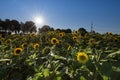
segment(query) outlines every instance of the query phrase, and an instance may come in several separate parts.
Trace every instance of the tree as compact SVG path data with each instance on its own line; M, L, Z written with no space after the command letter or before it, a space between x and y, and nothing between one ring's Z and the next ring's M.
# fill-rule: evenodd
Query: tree
M20 24L21 31L24 33L25 33L25 26L23 25L25 25L22 21Z
M89 33L85 30L87 29L81 28L78 29L78 30L83 37L85 33Z
M3 22L0 18L0 30L2 30L3 26Z
M4 23L4 29L9 32L10 32L11 23L10 19L6 19Z
M60 32L71 33L72 32L71 29L58 29L60 28L56 29L59 33Z
M38 29L39 31L39 33L51 31L55 30L48 25L44 25L43 27Z
M36 27L34 22L32 21L26 21L24 25L23 26L24 31L23 29L23 31L27 33L30 32L30 33L35 32L36 32Z
M7 19L4 21L3 22L0 18L0 29L3 30L5 31L3 32L7 32L8 29L10 25L9 23L10 21L11 20Z
M13 32L14 30L15 33L19 33L21 28L20 29L20 25L18 21L16 20L12 20L11 22L11 26L10 30Z

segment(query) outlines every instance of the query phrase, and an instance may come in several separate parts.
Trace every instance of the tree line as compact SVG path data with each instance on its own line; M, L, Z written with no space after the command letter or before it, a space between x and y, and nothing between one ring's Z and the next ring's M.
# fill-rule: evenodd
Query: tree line
M36 32L36 27L34 22L32 21L26 21L25 23L21 22L17 21L19 20L15 20L5 19L4 21L0 19L0 31L3 32L1 31L5 32L9 32L13 33L18 34L21 32L23 33Z
M0 19L0 32L3 32L8 33L8 32L17 34L22 33L26 34L27 33L37 32L37 27L33 21L26 21L25 23L21 22L17 21L19 20L15 20L5 19L4 21ZM50 31L54 31L54 28L49 26L50 25L45 25L40 28L38 28L38 33L40 33ZM72 30L68 28L69 29L61 29L57 28L59 29L55 29L61 32L70 33L72 32ZM86 29L82 28L77 29L82 33L85 34L83 33L87 33Z

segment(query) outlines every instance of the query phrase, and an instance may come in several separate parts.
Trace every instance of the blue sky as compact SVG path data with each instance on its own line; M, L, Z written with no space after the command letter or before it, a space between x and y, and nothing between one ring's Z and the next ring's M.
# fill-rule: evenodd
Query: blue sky
M8 19L6 18L13 20L11 19L15 19L21 22L21 21L23 22L31 20L33 20L33 16L42 16L44 19L44 24L50 25L51 27L65 29L69 28L73 30L75 29L79 29L81 27L85 28L88 31L90 31L90 27L92 22L93 22L93 29L97 32L104 33L108 31L115 33L120 33L120 0L0 0L0 18L3 20ZM42 26L41 24L40 26Z

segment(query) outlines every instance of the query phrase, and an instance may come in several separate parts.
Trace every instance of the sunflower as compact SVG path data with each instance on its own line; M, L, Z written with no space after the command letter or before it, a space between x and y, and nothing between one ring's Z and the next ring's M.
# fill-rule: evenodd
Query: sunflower
M48 34L50 35L54 35L54 31L49 31Z
M47 43L50 42L50 38L48 37L45 38L45 39ZM40 40L40 42L41 42L41 41Z
M28 40L25 38L23 38L22 41L25 42Z
M0 34L0 39L2 36L2 34Z
M96 41L92 38L88 40L90 41L88 43L90 44L95 42Z
M4 41L6 39L2 37L3 38L0 38L1 41Z
M117 38L113 38L114 42L119 42L119 39Z
M50 53L50 47L46 47L42 50L42 54L46 55Z
M84 36L84 38L88 38L89 34L87 33L85 33Z
M34 50L35 49L39 48L40 45L37 43L33 45Z
M66 45L68 46L67 49L68 50L70 50L72 48L70 44Z
M29 37L37 36L37 34L33 33L28 34L31 36Z
M63 37L65 33L64 32L60 32L62 33L59 33L59 37Z
M77 55L77 60L81 63L83 64L87 62L88 60L88 55L84 52L78 52Z
M108 35L112 35L112 32L107 32Z
M62 40L59 40L59 44L62 44Z
M27 43L23 43L21 46L22 48L26 48L27 47Z
M6 44L10 44L11 43L11 39L7 39L5 42Z
M22 48L15 48L14 51L14 55L17 56L21 55L22 53Z
M59 44L59 40L56 38L52 38L51 40L51 44Z
M74 41L78 43L79 43L80 36L74 36L72 37L73 41Z
M78 37L77 36L73 36L73 40L77 40Z
M79 33L78 29L77 31L76 29L74 32L73 30L73 34L78 35Z

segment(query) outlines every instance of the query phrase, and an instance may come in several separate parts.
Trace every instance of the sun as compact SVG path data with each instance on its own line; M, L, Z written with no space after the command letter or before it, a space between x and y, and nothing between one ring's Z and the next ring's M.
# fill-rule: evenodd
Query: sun
M42 25L44 21L42 17L38 16L36 17L34 17L34 21L36 25Z

